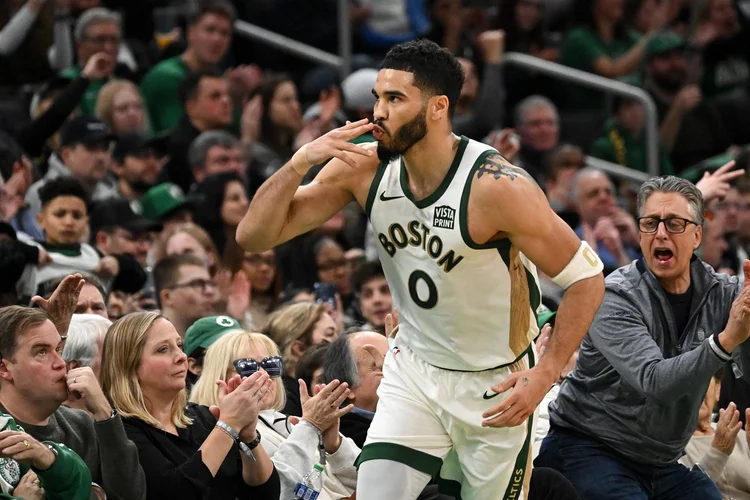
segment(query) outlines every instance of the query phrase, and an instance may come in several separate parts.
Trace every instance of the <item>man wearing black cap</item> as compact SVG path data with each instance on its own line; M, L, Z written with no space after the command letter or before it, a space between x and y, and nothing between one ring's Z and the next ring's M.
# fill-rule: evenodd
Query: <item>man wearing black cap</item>
M132 133L121 136L113 152L112 170L117 177L117 187L121 196L130 201L138 199L157 183L161 167L164 148L163 140L158 137L149 138L140 134Z
M110 143L116 138L107 124L93 117L83 116L70 120L61 131L61 146L59 152L50 156L48 173L40 180L32 185L27 192L25 199L32 216L26 219L31 221L41 209L41 202L39 196L39 189L50 180L63 176L75 177L82 184L90 199L94 201L110 198L117 195L115 188L105 180L111 161ZM33 237L43 239L42 234L35 222L22 229Z
M125 255L133 257L138 264L137 268L146 268L148 255L151 245L151 233L161 231L163 225L145 218L134 211L134 208L140 212L139 201L131 202L121 199L112 199L104 202L96 203L90 215L91 239L92 244L105 255L113 255L118 256ZM142 269L136 270L142 273Z

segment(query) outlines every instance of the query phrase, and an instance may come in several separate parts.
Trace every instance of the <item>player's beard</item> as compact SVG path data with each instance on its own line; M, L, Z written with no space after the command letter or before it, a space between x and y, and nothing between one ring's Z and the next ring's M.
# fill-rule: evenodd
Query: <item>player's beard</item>
M426 125L426 105L414 118L400 127L392 137L391 144L385 145L383 140L391 134L386 133L377 146L377 153L378 157L381 162L389 162L403 155L415 144L424 138L427 132ZM384 127L376 121L375 124L381 127L385 131Z

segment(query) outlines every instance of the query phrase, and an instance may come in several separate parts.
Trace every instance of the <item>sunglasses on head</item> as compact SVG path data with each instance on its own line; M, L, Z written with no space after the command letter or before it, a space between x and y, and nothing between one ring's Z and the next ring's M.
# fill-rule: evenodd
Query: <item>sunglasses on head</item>
M277 378L282 376L283 372L283 361L281 356L271 356L265 358L259 362L251 358L240 359L233 361L233 365L241 378L246 378L259 370L259 368L263 368L271 378Z

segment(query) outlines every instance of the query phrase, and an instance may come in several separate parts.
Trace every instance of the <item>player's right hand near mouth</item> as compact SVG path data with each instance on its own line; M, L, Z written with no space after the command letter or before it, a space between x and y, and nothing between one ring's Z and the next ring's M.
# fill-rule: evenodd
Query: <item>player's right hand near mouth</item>
M297 173L303 176L314 166L322 163L334 157L339 159L355 169L358 165L355 155L369 157L375 154L373 150L348 142L371 130L375 127L367 118L356 122L348 122L342 127L333 130L301 147L293 156L291 162L292 166Z

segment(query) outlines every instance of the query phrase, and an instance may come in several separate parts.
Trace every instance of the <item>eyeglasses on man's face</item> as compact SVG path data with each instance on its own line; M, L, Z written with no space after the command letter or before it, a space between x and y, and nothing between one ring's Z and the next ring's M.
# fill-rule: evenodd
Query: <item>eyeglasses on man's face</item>
M217 285L211 280L199 279L195 279L188 282L176 284L170 288L174 289L185 288L190 288L204 292L210 289L211 290L216 289Z
M659 225L663 222L667 232L671 234L681 234L685 232L688 224L692 224L698 226L698 223L689 219L677 217L660 218L658 217L649 216L645 217L639 217L637 220L640 233L653 233L657 232Z

